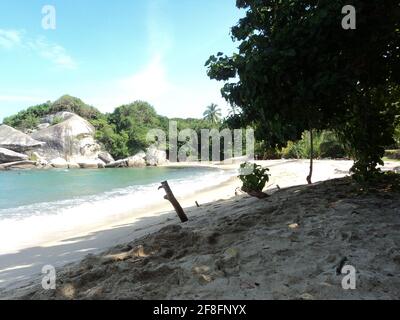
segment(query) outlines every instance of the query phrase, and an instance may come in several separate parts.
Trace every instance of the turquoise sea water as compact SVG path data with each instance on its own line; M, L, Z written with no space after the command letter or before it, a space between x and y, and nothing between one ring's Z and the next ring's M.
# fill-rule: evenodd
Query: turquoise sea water
M197 192L227 181L234 173L216 169L204 168L143 168L139 169L68 170L28 171L6 171L0 172L0 253L30 246L40 244L54 238L92 230L94 227L118 223L126 219L138 218L142 215L152 211L146 209L166 203L164 199L165 190L157 190L161 182L167 180L178 199L182 199Z
M204 168L140 168L130 169L85 170L58 170L12 171L0 172L0 209L9 209L41 203L49 203L63 200L81 198L87 196L93 196L123 188L130 188L149 185L166 180L179 181L196 179L208 174L216 173L215 170Z

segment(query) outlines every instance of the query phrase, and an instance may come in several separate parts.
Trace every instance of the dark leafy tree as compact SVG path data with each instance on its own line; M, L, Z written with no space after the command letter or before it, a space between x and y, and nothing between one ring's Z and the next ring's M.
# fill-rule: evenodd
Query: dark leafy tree
M271 146L282 146L289 140L298 140L304 130L336 129L347 132L361 126L359 122L367 119L358 115L354 103L360 108L365 101L365 96L388 94L384 100L372 98L367 100L376 105L369 112L368 118L377 118L369 127L371 134L381 135L382 119L379 115L387 109L393 110L397 97L388 88L398 85L400 76L399 53L399 33L400 9L398 1L391 0L373 1L357 0L351 1L357 12L357 30L344 30L341 26L343 5L349 5L348 1L314 0L303 1L299 0L237 0L237 7L247 10L246 14L232 30L232 38L240 43L239 52L230 56L219 53L208 60L206 64L210 78L227 82L222 89L223 96L232 104L241 107L243 122L249 124L257 123L257 130ZM356 163L353 171L362 175L366 172L364 159L369 157L374 160L369 166L368 172L377 165L383 143L388 143L387 139L370 139L370 148L362 148L352 140L347 141L358 151L354 152ZM394 136L394 112L389 111L385 123L388 133L385 137ZM308 181L311 181L312 165ZM356 168L364 165L362 171Z
M149 130L161 128L160 118L153 107L146 102L141 101L137 101L131 104L118 107L113 113L109 115L109 122L114 126L117 133L123 136L127 136L128 137L127 141L128 153L133 154L148 147L149 143L146 138Z

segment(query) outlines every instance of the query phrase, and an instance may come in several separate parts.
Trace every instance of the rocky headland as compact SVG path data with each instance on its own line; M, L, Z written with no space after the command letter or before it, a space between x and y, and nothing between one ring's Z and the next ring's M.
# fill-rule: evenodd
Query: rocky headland
M63 169L88 169L155 166L167 163L167 156L165 151L159 150L155 147L150 147L143 151L124 159L115 160L95 138L95 128L86 120L73 112L60 112L43 117L36 129L25 133L4 124L0 126L0 170L25 169L48 169L52 168Z

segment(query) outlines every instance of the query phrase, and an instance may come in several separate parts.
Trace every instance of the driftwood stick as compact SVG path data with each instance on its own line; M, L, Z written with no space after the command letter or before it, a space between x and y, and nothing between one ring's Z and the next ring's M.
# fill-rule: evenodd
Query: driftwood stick
M170 201L179 217L182 223L187 222L188 220L188 218L185 213L181 206L175 197L167 181L163 181L160 186L159 189L164 189L166 193L166 196L163 198L169 201Z
M255 197L259 199L264 199L269 197L269 195L261 191L247 191L249 192L245 192L249 195L253 197Z

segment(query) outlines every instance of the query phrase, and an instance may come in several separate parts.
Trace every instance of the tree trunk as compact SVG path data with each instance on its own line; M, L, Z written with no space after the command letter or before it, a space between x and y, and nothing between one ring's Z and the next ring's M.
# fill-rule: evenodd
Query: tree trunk
M309 174L307 178L307 180L308 184L312 184L313 166L314 153L313 138L313 129L310 129L310 164L310 169Z
M171 202L182 223L187 222L188 220L188 218L185 213L181 206L175 197L167 181L163 181L160 186L159 189L163 188L165 190L166 194L167 195L163 198Z

